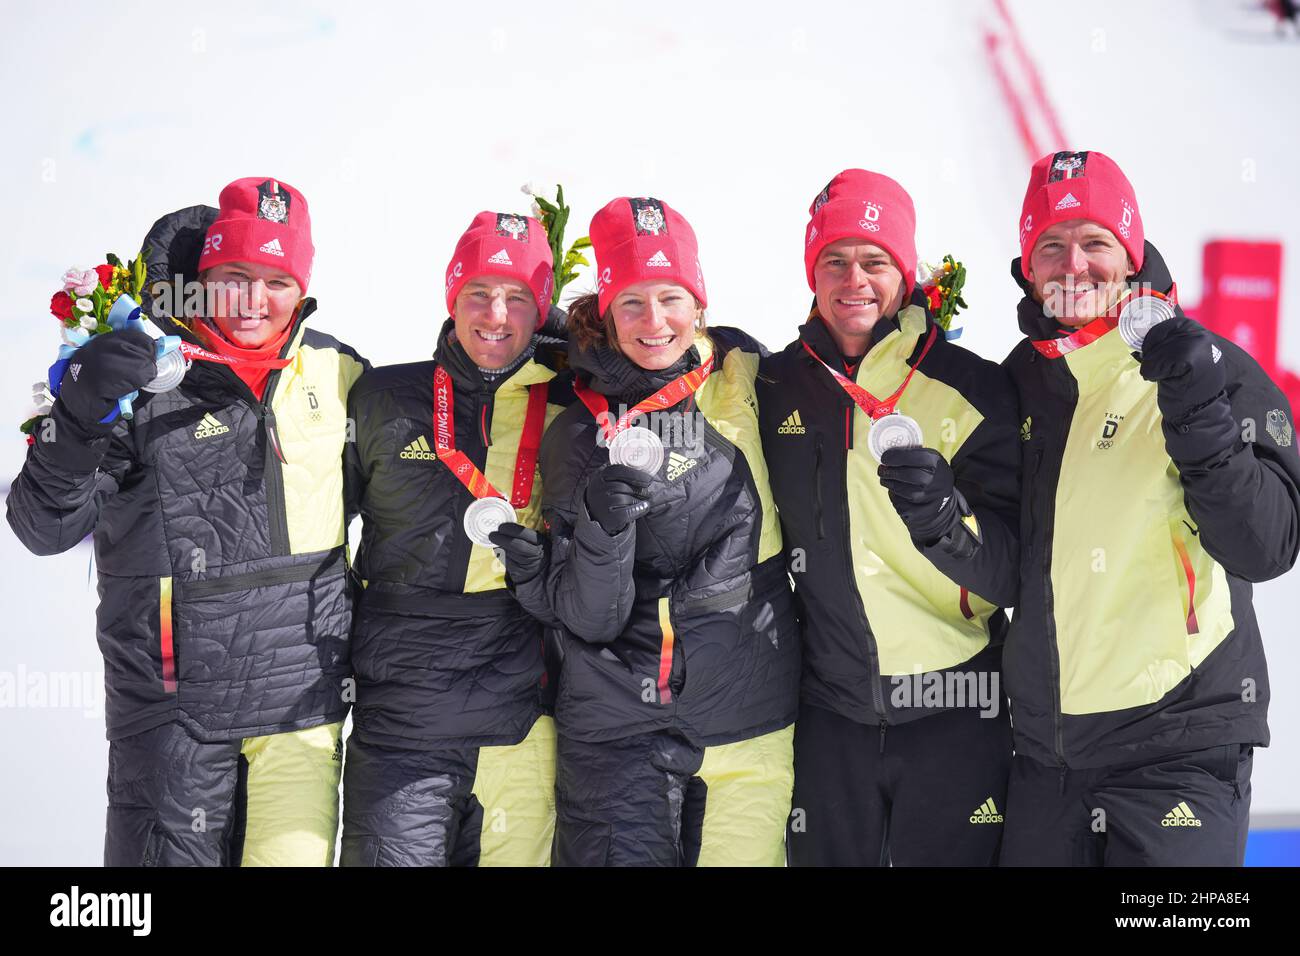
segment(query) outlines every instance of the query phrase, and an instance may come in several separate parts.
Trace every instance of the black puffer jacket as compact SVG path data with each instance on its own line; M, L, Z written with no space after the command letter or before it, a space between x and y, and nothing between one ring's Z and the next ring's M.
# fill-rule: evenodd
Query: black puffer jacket
M1117 328L1058 358L1044 357L1032 342L1059 338L1065 331L1031 297L1017 259L1011 271L1026 293L1017 310L1024 339L1003 362L1020 394L1024 480L1020 595L1003 656L1017 753L1060 767L1087 768L1145 760L1230 743L1267 745L1269 684L1261 633L1253 611L1251 582L1275 578L1293 567L1300 545L1300 464L1288 400L1252 358L1229 340L1207 333L1227 381L1225 391L1184 417L1166 419L1156 382L1148 381ZM1169 293L1174 282L1157 250L1147 242L1142 270L1132 281Z
M579 740L598 741L671 728L702 747L749 738L791 724L797 708L799 665L796 619L758 429L754 382L761 346L736 329L716 328L699 337L677 366L659 373L645 371L607 349L569 351L576 372L609 401L611 413L636 404L716 352L714 371L702 387L655 420L642 415L638 427L657 424L667 452L653 484L650 510L617 535L609 535L590 517L583 498L588 480L609 461L590 410L576 402L557 419L543 441L544 512L552 542L547 570L518 588L520 602L542 618L552 614L565 626L556 716L560 733Z
M453 382L455 443L498 490L509 497L532 387L545 392L547 422L573 400L570 374L562 372L563 342L539 341L532 356L510 375L488 383L452 336L450 319L442 329L434 360L375 369L363 376L352 392L351 414L357 424L357 440L348 452L348 495L358 506L365 522L356 566L366 584L359 598L353 637L358 690L353 716L356 730L367 742L411 749L433 749L515 744L522 740L542 710L547 689L541 624L521 609L506 587L504 569L491 549L473 544L463 529L464 510L475 500L455 474L436 456L433 431L435 366L444 366ZM540 526L541 481L535 479L529 504L518 511L521 524Z
M934 675L925 679L984 681L984 706L1002 700L997 673L1006 618L1000 607L1016 603L1019 440L1016 397L1008 376L997 366L946 340L923 307L920 292L896 317L876 322L867 356L848 369L823 319L815 316L800 328L798 340L763 361L759 382L762 430L784 534L801 611L805 702L865 724L900 724L945 711L959 698L924 704L910 693L913 675ZM879 480L877 462L868 449L869 420L821 363L842 368L858 385L883 398L908 381L897 408L920 424L925 443L951 463L955 483L973 513L948 536L928 547L914 543Z
M135 417L88 444L43 440L41 428L7 500L8 521L22 542L38 555L68 550L93 531L99 576L98 639L105 661L108 737L114 740L178 718L204 741L227 740L291 730L344 719L351 607L344 544L342 456L346 430L346 394L366 363L345 345L304 325L316 302L306 299L281 356L294 358L286 368L270 373L263 402L226 366L196 361L179 387L138 404ZM203 237L217 210L199 205L159 219L145 240L152 282L176 271L193 280ZM199 343L186 328L167 317L154 320L166 332ZM71 433L59 405L52 410L56 435Z

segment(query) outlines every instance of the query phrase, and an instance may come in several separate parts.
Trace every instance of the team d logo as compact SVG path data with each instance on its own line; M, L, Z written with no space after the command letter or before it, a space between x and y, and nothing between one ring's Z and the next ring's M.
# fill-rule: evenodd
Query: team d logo
M284 223L288 220L291 197L275 180L268 180L258 186L259 195L258 218L277 223Z
M863 216L858 225L865 230L874 232L880 230L879 220L881 209L880 205L870 201L866 201Z
M1120 221L1118 225L1118 232L1125 238L1130 238L1134 210L1125 200L1121 199L1123 209Z
M1100 437L1096 444L1097 449L1106 450L1112 447L1121 422L1123 421L1125 416L1107 412Z
M667 233L665 216L662 203L658 199L648 198L636 198L629 200L634 219L636 234L660 236Z
M497 213L496 234L500 236L506 236L521 241L528 241L528 227L527 220L517 215Z

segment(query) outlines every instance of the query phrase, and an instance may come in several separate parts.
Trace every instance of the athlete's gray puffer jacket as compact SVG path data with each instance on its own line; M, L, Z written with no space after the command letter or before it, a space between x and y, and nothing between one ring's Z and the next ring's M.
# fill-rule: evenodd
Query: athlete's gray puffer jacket
M92 531L99 574L98 640L105 660L108 738L118 739L179 718L202 741L228 740L296 729L344 719L348 706L350 599L346 559L342 471L347 391L367 364L349 348L304 325L316 303L305 299L282 355L294 361L270 375L262 402L227 366L196 361L178 389L150 397L108 435L85 441L56 401L50 428L41 428L7 500L7 519L22 542L37 555L67 551ZM175 269L192 280L204 235L217 210L199 205L161 218L146 238L152 283ZM197 344L193 334L171 318L159 318L156 324Z
M556 719L561 735L594 742L671 729L701 747L751 738L789 725L796 716L799 674L798 628L758 428L755 379L762 346L736 329L714 328L701 334L676 367L660 372L645 371L608 348L582 349L570 341L570 360L580 380L608 399L611 414L641 401L714 354L714 371L699 390L654 418L641 417L636 427L657 426L667 452L651 486L651 509L618 534L609 536L588 513L584 497L588 481L609 462L592 413L580 401L569 406L548 430L542 442L543 514L550 532L549 559L545 571L515 587L518 599L534 615L564 624Z

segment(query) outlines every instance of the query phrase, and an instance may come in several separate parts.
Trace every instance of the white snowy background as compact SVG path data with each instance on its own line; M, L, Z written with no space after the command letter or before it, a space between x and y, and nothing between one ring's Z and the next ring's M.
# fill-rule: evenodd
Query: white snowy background
M456 238L479 209L527 211L524 181L564 184L574 208L570 237L582 234L592 212L614 195L658 195L685 213L699 234L713 323L742 326L774 348L790 340L808 305L801 245L808 203L836 171L854 165L889 173L914 196L922 258L954 252L969 268L965 346L999 361L1016 341L1014 284L1007 275L1028 165L984 57L979 29L993 9L979 2L858 2L853 4L606 2L464 4L241 2L216 4L7 2L0 37L0 89L8 90L0 168L0 327L3 331L0 472L6 482L21 467L29 388L54 358L58 327L45 308L66 267L98 264L108 249L130 257L157 216L192 203L215 204L220 186L240 176L276 176L308 196L318 251L311 292L322 304L315 322L379 364L427 358L443 315L441 277ZM1009 3L1074 148L1104 150L1125 168L1136 188L1148 235L1162 250L1187 301L1200 299L1200 247L1210 237L1281 239L1286 244L1281 355L1300 370L1296 293L1300 280L1295 92L1300 86L1300 44L1274 40L1268 18L1245 4L1104 0L1067 4ZM102 860L106 759L89 545L42 560L28 554L5 525L0 528L1 676L19 691L0 708L0 864L91 864ZM1253 807L1259 821L1300 814L1300 667L1293 573L1256 590L1272 680L1272 747L1256 753ZM63 685L62 699L42 701L32 687Z

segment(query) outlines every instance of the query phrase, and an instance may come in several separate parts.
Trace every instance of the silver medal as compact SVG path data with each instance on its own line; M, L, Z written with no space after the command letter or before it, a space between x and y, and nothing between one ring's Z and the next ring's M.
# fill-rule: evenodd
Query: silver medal
M1174 317L1175 313L1173 308L1166 300L1148 295L1132 297L1121 311L1118 322L1118 326L1121 338L1132 349L1140 352L1146 335L1155 325Z
M190 365L189 361L178 349L166 353L159 357L156 364L157 370L155 378L142 387L145 391L156 393L169 391L178 386L183 379Z
M900 413L893 412L873 421L868 434L868 448L879 463L884 452L891 448L904 448L921 447L923 438L920 426L914 419Z
M609 458L612 463L628 466L650 473L657 473L664 460L664 449L663 442L657 434L645 428L631 427L617 434L608 444Z
M488 536L502 524L517 522L517 514L509 502L496 496L477 499L468 506L464 514L463 523L466 534L475 544L485 547L494 547Z

